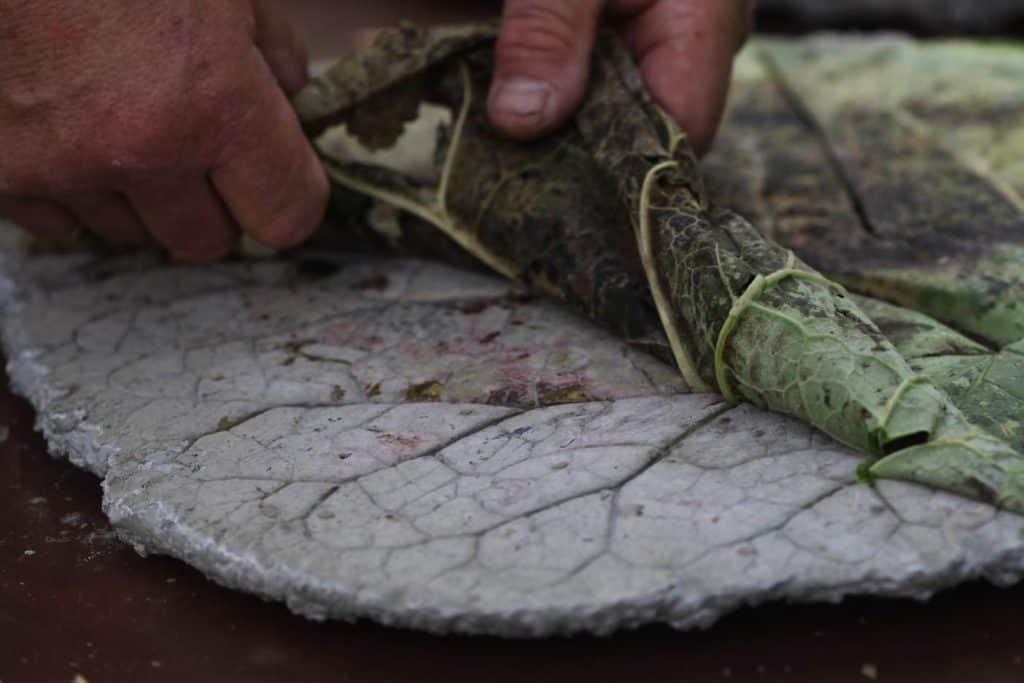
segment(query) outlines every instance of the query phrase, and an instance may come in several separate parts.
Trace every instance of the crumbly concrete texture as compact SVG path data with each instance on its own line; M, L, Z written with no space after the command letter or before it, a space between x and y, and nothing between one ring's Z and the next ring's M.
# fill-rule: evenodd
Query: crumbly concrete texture
M530 636L587 631L600 633L651 622L701 627L739 606L772 599L835 600L849 594L926 596L936 589L981 574L1001 583L1018 579L1024 566L1024 519L954 496L898 482L855 484L857 455L792 420L744 406L731 408L715 396L687 394L671 369L629 348L554 304L524 298L504 281L421 262L314 255L294 259L174 269L146 256L104 259L83 254L26 257L0 227L0 295L3 339L15 388L33 402L52 452L104 477L104 508L121 536L141 551L178 556L225 585L282 601L310 618L360 618L435 631Z

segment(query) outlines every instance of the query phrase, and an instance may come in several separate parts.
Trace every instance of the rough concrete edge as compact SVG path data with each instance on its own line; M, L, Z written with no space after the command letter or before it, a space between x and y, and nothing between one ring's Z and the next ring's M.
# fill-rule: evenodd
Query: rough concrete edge
M1024 548L1007 545L992 557L979 558L968 550L962 561L916 585L878 575L842 585L797 585L785 580L753 596L749 591L728 592L695 599L677 585L624 602L565 605L550 608L470 612L420 603L412 600L390 605L384 595L345 590L310 579L308 575L267 565L242 554L231 553L182 522L174 510L157 503L138 511L106 495L103 507L122 537L142 554L163 554L181 559L220 585L285 603L292 612L313 620L335 619L351 623L364 618L385 625L435 633L518 638L583 635L603 636L622 630L661 623L680 630L706 628L733 611L779 600L794 603L839 603L848 596L865 595L926 600L940 590L971 579L985 578L1001 586L1024 578ZM149 530L160 528L160 543L143 541L137 530Z
M399 605L386 605L382 595L365 597L315 582L305 575L265 566L246 557L227 552L180 522L173 511L156 504L149 515L125 506L111 495L106 477L109 459L117 450L97 442L103 428L89 422L85 411L50 414L49 405L62 396L46 384L46 370L34 361L39 349L25 348L6 364L14 392L26 398L37 412L36 429L44 435L50 456L63 459L102 478L103 508L118 535L142 554L164 554L186 562L220 585L285 603L292 612L313 620L335 619L350 622L365 618L387 625L441 634L489 635L510 638L534 638L580 634L602 635L655 623L666 623L676 629L707 628L723 616L742 607L776 601L840 603L845 597L862 594L923 600L942 589L981 576L999 585L1014 583L1024 578L1024 548L1006 548L992 557L980 560L968 549L958 572L955 566L915 587L879 576L838 586L800 585L800 598L793 597L794 584L784 581L752 597L748 592L724 593L696 601L677 585L630 601L510 611L470 613L407 601ZM24 293L11 275L17 270L9 254L0 254L0 341L6 351L24 333L16 312ZM159 530L163 543L142 542L138 529Z
M117 449L99 443L97 436L103 432L102 426L89 422L84 408L63 413L50 410L52 403L66 395L56 391L46 382L47 370L35 361L42 350L29 344L17 312L28 292L19 287L14 276L18 269L12 253L0 253L0 343L7 358L6 368L13 392L29 401L36 413L35 428L42 433L47 443L48 451L52 457L66 459L76 466L102 478L106 474L109 458L116 453ZM21 349L13 357L9 351L14 348Z

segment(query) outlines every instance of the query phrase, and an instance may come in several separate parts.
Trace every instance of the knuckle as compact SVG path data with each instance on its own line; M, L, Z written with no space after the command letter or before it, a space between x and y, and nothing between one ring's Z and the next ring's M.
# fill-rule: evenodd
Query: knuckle
M114 180L130 180L146 173L178 174L187 169L195 169L208 165L217 147L230 128L232 113L237 108L234 93L227 87L213 85L205 89L201 98L183 98L175 94L153 93L116 116L109 116L109 106L99 107L87 118L81 136L84 149L79 152L99 177L108 177Z
M144 123L125 120L121 125L112 125L107 121L99 122L95 127L96 134L89 156L99 171L113 175L154 171L166 163L165 150L172 148L168 133L160 123L151 120Z
M589 29L587 15L578 2L554 2L542 0L524 0L509 4L504 16L496 47L499 61L525 64L541 62L558 64L571 58L586 40L586 33Z
M97 117L87 125L92 134L83 135L76 166L79 175L92 177L98 184L114 184L166 169L175 161L170 158L172 153L177 156L172 129L159 118L148 115L129 115L112 122L109 117Z

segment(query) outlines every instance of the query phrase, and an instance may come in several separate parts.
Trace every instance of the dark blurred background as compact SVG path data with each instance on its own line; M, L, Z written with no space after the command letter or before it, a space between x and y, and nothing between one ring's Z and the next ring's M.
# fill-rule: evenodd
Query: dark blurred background
M898 30L922 36L957 35L1024 35L1024 0L758 0L758 26L761 31L788 33L800 33L812 30Z
M924 37L945 36L1024 36L1024 0L757 0L758 30L771 33L796 34L817 30L888 30L905 32ZM357 44L361 30L389 25L405 19L420 23L439 23L463 21L493 16L500 12L501 3L496 0L374 0L370 2L351 2L347 0L280 0L280 4L309 43L314 59L335 56L350 50Z

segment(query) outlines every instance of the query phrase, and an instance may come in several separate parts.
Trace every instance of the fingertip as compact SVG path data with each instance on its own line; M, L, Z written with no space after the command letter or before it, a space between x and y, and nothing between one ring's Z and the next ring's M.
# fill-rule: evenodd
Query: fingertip
M326 200L321 204L317 204L315 209L311 211L306 207L300 207L293 212L284 212L258 230L249 231L249 235L258 242L274 249L285 249L297 246L306 240L314 233L321 223L326 209Z
M291 248L303 242L311 236L321 224L326 213L330 193L328 180L322 166L314 153L310 149L301 176L292 189L292 198L279 209L268 215L265 220L247 227L246 232L255 240L267 246L277 249Z
M676 45L664 45L649 52L642 60L642 73L654 100L680 125L697 156L704 156L711 148L726 105L732 68L732 54L711 55L703 54L697 51L681 53Z
M141 221L151 239L165 249L174 261L185 263L210 263L221 259L231 253L237 243L239 228L206 177L153 179L149 182L133 187L126 197L128 203Z
M323 167L312 148L307 146L306 167L298 196L299 200L294 208L286 212L279 226L275 230L278 248L293 247L308 239L320 226L326 213L330 192L329 183Z
M321 223L327 207L329 186L323 167L288 101L275 86L269 69L257 63L253 71L254 100L258 103L259 115L251 117L237 129L210 171L210 178L241 230L261 244L278 249L292 247L309 237ZM261 144L253 145L251 140L259 140Z
M567 121L581 101L586 83L590 54L596 32L601 3L593 0L563 0L557 3L540 2L536 0L507 0L495 48L494 77L488 99L488 115L493 126L504 135L516 139L534 139L552 131Z
M551 85L541 80L528 77L515 76L497 79L492 84L488 102L488 112L492 125L500 132L510 138L528 140L539 136L560 124L557 102Z
M696 153L701 156L710 150L725 108L735 55L750 27L751 3L747 0L726 3L678 2L654 3L627 22L625 32L627 40L638 62L652 97L686 132L690 143Z
M686 132L687 140L690 146L698 157L702 157L709 153L713 145L717 132L721 113L706 110L696 111L691 109L683 112L668 112L679 124L681 129Z

